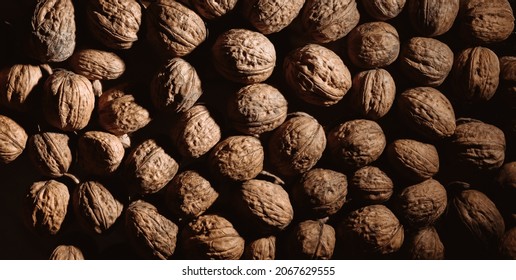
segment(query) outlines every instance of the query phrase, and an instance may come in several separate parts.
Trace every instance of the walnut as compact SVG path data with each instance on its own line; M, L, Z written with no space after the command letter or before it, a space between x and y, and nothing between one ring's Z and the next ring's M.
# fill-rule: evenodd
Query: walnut
M289 1L273 0L242 0L242 6L243 14L255 28L263 34L269 34L278 32L288 26L300 12L306 0L293 0Z
M213 20L222 17L227 14L231 12L235 7L238 1L239 0L198 0L191 3L195 8L198 13L203 17L209 20Z
M345 122L332 129L328 134L328 143L329 149L335 160L341 164L346 168L357 169L370 164L378 159L383 152L386 145L386 139L382 129L375 121L360 119Z
M326 224L322 221L306 220L296 225L290 234L288 241L288 254L293 259L311 259L326 260L332 258L336 241L336 236L334 228L330 225Z
M500 66L500 82L499 89L503 100L503 104L510 110L516 110L516 56L504 56L499 58Z
M505 259L509 259L514 260L516 259L516 227L514 227L505 232L500 243L499 248L500 256Z
M452 51L447 45L436 39L420 37L414 37L403 44L400 56L400 67L406 77L410 79L416 84L420 86L431 86L435 87L441 85L447 77L453 67L454 59L454 55Z
M508 199L508 201L516 201L516 161L512 161L504 164L499 170L495 177L496 182L502 195Z
M408 234L405 244L407 253L407 258L414 260L439 260L444 259L445 255L445 248L439 236L439 235L434 227L428 227L419 229L412 233Z
M38 133L31 136L28 141L28 152L32 163L38 172L43 175L52 178L57 178L67 174L71 165L73 158L69 143L70 143L70 138L65 133L43 132L42 133Z
M276 51L274 46L270 40L260 33L244 29L230 29L219 36L216 40L212 48L212 53L214 65L217 71L225 78L231 81L245 84L249 84L262 82L270 77L274 69L276 61Z
M291 51L285 58L283 68L286 81L291 89L305 102L319 106L329 106L333 105L342 99L351 87L351 75L347 67L338 55L329 49L320 45L314 44L309 44Z
M187 258L192 259L204 259L235 260L240 258L243 254L245 241L234 228L230 221L218 215L202 215L184 227L181 235L183 248Z
M372 17L377 20L384 21L394 18L400 14L406 4L406 0L362 0L362 5L366 12Z
M368 22L357 26L348 34L347 51L348 55L351 61L355 66L368 69L385 67L396 61L400 51L400 42L397 30L391 25L385 22Z
M362 117L373 120L378 120L387 114L391 108L394 102L396 93L396 87L394 79L388 71L379 68L359 72L353 77L352 84L352 103L354 107Z
M407 179L408 181L417 183L433 177L439 170L439 157L438 152L434 145L425 143L410 139L398 139L389 144L387 148L387 154L389 161L393 167L398 173L401 176Z
M31 103L34 99L32 94L37 88L46 75L51 73L52 71L48 65L16 64L12 66L4 69L0 72L0 104L8 108L21 112L28 112L31 108Z
M70 59L70 66L75 72L91 80L111 80L119 78L124 72L126 68L124 61L119 56L112 52L94 49L83 49L75 52Z
M368 204L376 204L388 201L391 197L393 193L393 182L386 173L377 167L371 166L365 166L357 170L356 170L350 180L349 189L350 196L357 199L362 202Z
M327 0L306 0L303 8L300 14L300 17L304 31L310 40L317 43L326 43L334 41L344 37L358 24L360 17L356 1L354 0L333 1Z
M81 250L77 247L72 245L59 245L54 249L49 258L49 260L83 260L85 259L83 254Z
M7 164L13 161L20 156L23 152L26 146L28 136L23 127L22 127L12 119L4 115L0 115L0 163Z
M260 83L245 86L240 89L234 94L230 96L227 107L227 115L233 127L241 133L252 135L257 135L274 130L278 127L286 120L288 107L287 101L278 89L269 85Z
M118 137L110 133L99 131L88 131L79 137L78 144L78 155L79 157L78 162L86 173L102 176L104 175L108 175L116 171L121 163L125 153L124 147Z
M276 259L276 247L277 239L275 235L270 235L270 236L258 238L246 244L243 256L244 259L255 260L272 260Z
M458 14L460 0L413 0L408 2L408 10L411 23L415 30L420 34L426 37L435 37L444 34L450 30Z

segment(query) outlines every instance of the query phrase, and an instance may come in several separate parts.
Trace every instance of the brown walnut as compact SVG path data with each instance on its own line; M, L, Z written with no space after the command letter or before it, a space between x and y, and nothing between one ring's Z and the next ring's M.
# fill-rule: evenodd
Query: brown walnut
M118 137L110 133L99 131L88 131L79 137L78 144L78 152L79 158L78 160L84 171L88 173L101 176L110 174L116 171L121 163L125 153L124 147Z
M306 220L296 225L290 234L290 237L288 241L288 253L292 259L313 259L324 260L331 259L335 248L336 236L334 228L330 225L326 224L322 221Z
M412 233L408 234L405 245L406 247L407 258L414 260L439 260L444 259L445 255L445 248L439 236L439 235L434 227L425 227L427 228L422 228Z
M28 151L31 161L39 173L50 178L57 178L66 174L70 167L73 159L71 150L69 145L70 139L65 133L43 132L42 133L38 133L31 136L28 141Z
M47 74L50 74L52 71L48 65L15 64L16 65L3 69L0 73L0 104L8 108L21 112L28 112L31 108L31 102L33 99L33 93L37 88L37 87Z
M263 34L269 34L278 32L288 26L300 12L306 0L292 0L288 1L276 0L242 0L242 6L243 14L255 28Z
M500 242L499 249L500 255L502 258L507 259L516 260L516 227L514 227L506 231Z
M12 119L4 115L0 115L0 163L7 164L13 161L21 155L25 148L27 142L28 136L23 127L22 127Z
M433 37L441 35L450 30L458 14L460 0L412 0L408 2L408 9L410 20L414 29L423 36L428 37Z
M243 255L243 259L256 260L272 260L276 259L276 246L277 240L276 236L272 235L271 236L263 237L253 240L245 245L245 249Z
M126 68L125 63L119 56L112 52L94 49L83 49L75 52L70 59L70 66L76 73L82 75L91 80L111 80L119 78L124 72Z
M372 17L377 20L384 21L394 18L400 14L406 4L406 0L361 0L362 5L367 13Z
M371 166L365 166L355 171L350 180L349 189L350 196L357 199L362 202L368 204L378 204L389 200L393 193L393 182L386 173L377 167Z
M439 157L438 152L434 145L425 143L410 139L398 139L389 144L387 148L387 154L389 161L393 167L398 173L401 176L407 179L408 181L417 183L433 177L439 170Z
M516 56L504 56L499 58L500 66L500 83L499 87L500 93L502 97L504 106L505 106L511 110L516 110Z
M83 260L85 259L83 254L81 250L77 247L72 245L59 245L54 249L49 258L49 260Z
M209 20L217 19L231 12L235 7L238 1L239 0L198 0L196 1L192 1L192 3L198 13L203 17Z
M67 186L54 180L47 181L39 181L32 184L26 196L26 202L25 206L26 214L26 221L29 227L39 233L45 235L56 235L60 230L66 216L67 212L70 195Z
M359 72L353 77L352 84L352 103L355 108L362 117L373 120L378 120L387 114L391 108L394 102L396 93L396 87L394 79L388 71L379 68Z

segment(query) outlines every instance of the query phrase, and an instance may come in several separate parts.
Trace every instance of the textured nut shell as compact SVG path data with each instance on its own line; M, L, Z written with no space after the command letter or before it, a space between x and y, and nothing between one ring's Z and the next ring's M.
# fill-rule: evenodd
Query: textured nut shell
M516 56L504 56L499 58L500 66L500 85L499 89L504 102L509 109L516 110Z
M45 93L43 97L43 111L46 121L53 126L64 131L78 131L86 127L90 120L95 104L95 96L93 92L93 88L91 83L86 77L79 75L67 70L59 70L50 75L45 82L44 87Z
M356 2L355 0L332 1L328 0L306 0L304 7L300 13L300 17L303 28L310 40L319 43L326 43L337 40L345 36L358 24L360 17Z
M270 77L274 69L276 61L276 53L275 48L269 39L260 33L244 29L230 29L219 36L216 40L212 48L212 53L214 65L218 72L225 78L232 81L245 84L249 84L262 82Z
M74 5L71 0L48 0L46 1L37 1L34 11L31 18L31 32L27 46L29 54L36 59L44 63L51 62L62 62L71 56L76 45L75 38L76 27L75 22Z
M460 0L414 0L412 1L408 1L408 14L413 27L418 33L426 37L433 37L441 35L450 30L459 12Z
M362 5L366 12L372 17L378 20L385 21L394 18L400 14L406 4L406 0L362 0Z
M373 69L360 72L353 77L352 86L352 101L354 106L361 116L368 119L377 120L381 118L387 114L391 108L394 102L396 93L396 87L395 82L389 72L383 69Z
M429 87L418 87L409 89L399 95L397 99L397 105L400 118L404 120L409 128L427 138L432 139L442 139L450 136L454 133L456 128L455 113L449 100L439 90Z
M81 250L77 247L72 245L59 245L54 249L49 258L49 260L83 260L85 259L83 254Z
M437 181L433 179L428 179L418 184L407 187L399 194L398 198L400 218L405 221L407 226L418 228L429 226L434 224L446 210L447 204L447 196L446 189Z
M509 37L514 29L514 23L515 19L511 5L508 0L471 0L467 1L461 1L461 11L461 33L468 39L478 44L489 44L504 41Z
M173 142L182 156L192 158L198 158L205 154L219 142L221 138L221 131L220 127L213 118L208 109L202 105L194 105L194 106L182 114L172 128L170 135Z
M151 3L146 10L146 17L148 21L147 37L152 44L159 50L168 56L177 57L185 56L191 52L199 45L207 39L207 30L204 22L199 15L179 2L166 0L158 0Z
M404 230L402 225L394 214L386 207L382 205L370 205L358 209L348 214L341 223L339 229L339 234L341 238L347 242L351 242L355 246L358 251L357 253L367 255L388 254L398 251L402 246L404 239Z
M140 28L142 17L142 13L141 8L138 2L134 0L89 0L86 9L87 22L94 37L107 47L115 49L128 49L132 47L133 43L138 40L137 34Z
M189 219L197 217L204 213L216 200L219 196L218 192L212 187L209 181L204 178L198 173L194 171L184 171L184 172L177 174L169 183L166 187L166 203L168 207L178 218L185 219Z
M125 228L132 245L142 257L156 259L167 259L173 255L176 248L178 230L178 226L164 216L159 213L156 207L151 204L141 200L138 200L131 203L128 207L125 213Z
M39 83L43 77L43 73L41 67L39 66L27 64L17 64L4 69L0 72L0 103L2 106L22 112L26 112L29 110L28 103L32 95L31 94Z
M452 198L450 209L452 211L458 216L459 220L475 238L488 248L498 245L505 231L505 224L502 216L494 203L486 195L479 191L470 189L461 192Z
M393 193L394 184L387 174L377 167L371 166L366 166L356 170L350 180L349 188L350 196L358 199L368 204L375 204L384 202L390 199Z
M502 166L505 159L505 151L506 145L504 132L495 126L474 120L470 120L459 124L453 136L450 140L450 144L451 148L450 155L453 161L463 168L474 171L489 170L494 170Z
M514 227L506 231L500 243L499 249L501 257L508 259L515 260L516 260L516 227Z
M188 258L193 259L202 259L237 260L242 256L244 249L245 241L238 233L227 219L217 215L203 215L183 228L182 235L183 247Z
M300 12L306 0L293 0L289 1L275 0L243 0L242 9L244 15L257 30L264 34L269 34L278 32L288 26Z
M512 161L505 164L501 167L496 176L495 179L497 183L504 195L508 195L510 199L516 199L516 161Z
M289 243L289 255L294 259L310 259L327 260L332 258L336 241L335 231L333 227L320 221L307 220L300 223L294 228L290 236Z
M75 214L78 220L84 228L98 234L106 232L116 221L122 212L123 206L121 202L114 198L107 188L104 187L101 183L93 181L89 181L81 184L75 188L72 197L72 203Z
M201 81L194 67L187 62L187 61L180 58L174 58L167 61L167 62L154 76L151 84L150 91L152 103L158 110L176 113L184 112L192 107L202 94Z
M47 181L39 181L32 184L26 196L26 216L29 227L33 229L38 233L54 235L59 231L67 213L68 203L70 197L67 186L59 182L52 180Z
M328 135L328 143L329 149L335 160L341 163L347 168L359 168L370 164L379 158L386 146L386 139L382 129L376 122L368 120L358 119L345 122L339 125L330 131Z
M442 84L452 69L454 61L454 55L451 49L445 44L435 39L420 37L413 37L403 45L400 55L400 67L406 77L407 77L420 86L438 86Z
M133 95L126 93L122 90L118 89L112 89L103 93L98 102L98 106L99 122L102 128L115 135L119 136L136 131L146 126L151 120L149 111L137 103Z
M233 95L229 99L227 107L227 115L233 127L241 133L252 135L258 135L262 133L274 130L278 127L286 120L288 107L287 101L278 89L266 84L259 83L242 87Z
M57 178L62 176L67 173L72 162L72 153L69 144L69 138L65 133L43 132L31 136L28 141L28 151L31 161L40 174L52 178Z
M316 119L309 115L304 113L300 113L287 120L279 127L275 130L269 141L268 153L271 163L280 174L287 176L292 176L303 173L311 169L319 161L326 147L326 136L323 128Z
M9 117L0 114L0 162L6 164L10 163L20 156L24 150L26 146L28 136L25 131L23 127L22 127Z
M196 1L192 1L192 3L198 13L205 18L209 20L215 19L223 16L227 14L233 10L237 4L238 0L200 0Z
M75 72L91 80L112 80L120 77L125 72L125 63L119 56L112 52L93 49L83 49L75 52L70 59L70 66Z
M330 106L336 103L342 99L351 87L351 75L348 69L340 57L328 48L314 44L309 44L292 51L285 57L283 68L285 74L285 78L290 88L303 100L308 103L320 106Z
M276 240L277 240L275 236L271 235L271 236L259 238L252 241L246 244L243 256L244 259L255 260L276 260Z
M293 203L297 210L301 213L305 210L310 216L314 216L318 218L323 218L335 214L344 205L348 191L347 186L347 177L342 173L327 169L316 168L304 173L298 183L294 185L291 190Z
M208 159L211 172L216 176L222 179L227 179L237 181L243 181L251 179L257 176L263 170L264 156L264 150L259 139L251 136L230 136L217 144L211 152Z
M438 152L434 145L429 144L410 139L398 139L389 144L387 148L387 154L389 161L393 167L398 173L400 175L412 182L421 182L434 176L439 170L439 157Z
M490 100L495 94L499 84L500 66L497 55L490 49L483 47L474 47L462 50L457 56L454 63L452 71L454 86L454 96L460 101L468 103L475 103L484 102Z
M130 175L137 193L144 195L155 193L162 189L174 177L178 170L178 163L170 156L152 139L148 139L136 146L127 157L124 163L126 169Z
M384 67L393 63L398 57L400 50L400 40L397 30L391 25L385 22L368 22L358 26L351 31L348 36L348 47L347 49L348 55L352 63L356 66L367 69Z
M418 230L414 233L410 234L406 241L407 255L408 258L414 260L440 260L444 259L445 255L445 248L435 228L433 227L427 227Z
M88 131L79 137L78 143L79 163L87 173L101 176L110 174L116 171L121 163L125 152L123 145L117 136L106 132L98 131Z

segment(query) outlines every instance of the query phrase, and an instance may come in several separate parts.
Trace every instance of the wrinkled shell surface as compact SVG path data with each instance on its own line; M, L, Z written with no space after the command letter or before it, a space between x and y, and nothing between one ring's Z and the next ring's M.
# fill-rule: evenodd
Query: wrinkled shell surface
M243 0L243 5L242 7L244 15L257 30L264 34L269 34L279 32L290 24L297 16L301 10L306 0L292 0L288 1L276 0Z
M376 120L380 119L388 113L394 103L396 92L396 87L394 79L389 72L380 68L359 72L353 77L352 86L352 101L354 106L360 115L367 119Z
M178 226L164 216L159 213L156 207L151 204L141 200L138 200L131 203L128 207L125 213L125 228L132 245L142 257L157 259L168 259L173 255L176 248L178 230Z
M196 1L192 1L192 3L198 13L205 18L210 20L218 18L223 16L227 14L232 11L237 4L238 0L200 0Z
M516 56L504 56L499 58L500 66L500 82L499 89L505 104L509 109L516 110Z
M82 226L89 230L98 234L106 232L116 221L122 212L123 204L115 198L113 196L108 189L104 187L101 183L93 181L87 181L76 187L72 195L72 202L75 214Z
M388 20L394 18L400 14L406 4L406 0L361 0L363 7L368 14L375 19L383 21Z
M125 153L124 147L118 137L110 133L99 131L89 131L80 136L78 143L79 163L87 173L101 176L110 174L116 171L121 163Z
M320 221L307 220L300 223L293 229L289 241L289 254L292 259L311 259L326 260L332 258L336 241L335 231L333 227Z
M276 240L277 240L275 236L271 235L271 236L259 238L251 241L252 242L247 243L244 251L243 258L251 260L272 260L276 259Z
M291 89L293 89L299 98L308 103L320 106L330 106L336 103L342 99L351 87L351 75L348 69L342 60L336 53L329 49L320 45L314 44L309 44L292 51L285 58L283 66L286 81Z
M67 173L72 162L72 153L69 144L70 139L65 133L43 132L31 136L28 141L28 151L31 161L40 174L52 178L57 178L62 176Z
M244 29L230 29L219 36L216 40L212 48L212 53L215 69L225 78L231 81L246 84L259 83L264 81L270 77L274 69L276 61L276 51L274 46L270 40L260 33Z
M399 194L398 198L400 218L405 221L407 226L418 228L429 226L434 224L446 210L447 204L447 196L446 189L437 181L433 179L429 179L418 184L407 187Z
M0 162L6 164L10 163L20 156L24 150L27 142L28 136L23 127L10 118L4 115L0 115Z
M515 260L516 260L516 227L512 227L514 228L508 230L504 235L500 243L499 249L501 257L508 259Z
M350 196L358 199L368 204L375 204L384 202L390 199L393 193L393 182L385 172L378 168L373 166L366 166L356 170L350 180L349 188Z
M27 112L29 109L29 103L32 98L31 94L43 78L44 73L41 69L45 66L39 66L27 64L17 64L5 69L0 72L0 103L2 106L22 112Z
M495 179L498 185L501 189L504 195L507 195L513 202L516 197L516 161L512 161L505 164L501 167L496 176Z
M514 23L515 19L511 5L508 0L470 0L461 2L461 34L468 39L479 44L487 44L500 42L508 38L514 29Z
M237 260L242 256L245 244L244 240L234 228L232 224L226 219L217 215L203 215L183 228L182 234L183 248L188 258L193 259Z
M429 144L410 139L398 139L389 144L387 148L387 153L389 161L398 174L412 182L420 182L434 176L439 170L439 157L438 152L434 145Z
M67 186L59 182L52 180L47 181L39 181L32 184L26 197L26 208L27 220L29 227L33 229L37 232L46 235L56 235L60 229L67 213L68 204L70 197Z
M59 245L54 249L49 258L49 260L83 260L85 259L83 254L81 250L77 247L72 245Z
M408 258L414 260L440 260L444 259L445 255L445 248L434 226L420 229L413 233L409 235L406 241L407 255Z
M125 63L119 56L112 52L94 49L83 49L74 53L70 59L70 66L75 72L91 80L111 80L119 78L125 72Z
M409 15L413 28L420 34L426 37L433 37L441 35L450 30L459 12L460 0L412 0L408 2L408 7Z

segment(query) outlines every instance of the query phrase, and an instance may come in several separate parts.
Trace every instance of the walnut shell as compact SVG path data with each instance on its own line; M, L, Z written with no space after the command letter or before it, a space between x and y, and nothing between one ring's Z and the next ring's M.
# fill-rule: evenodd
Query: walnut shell
M23 127L10 118L4 115L0 115L0 163L7 164L13 161L21 155L24 150L26 146L28 136Z
M4 69L0 72L0 104L8 108L21 112L25 112L29 111L30 102L34 99L32 94L46 74L47 70L51 72L51 70L48 65L39 65L41 66L26 64L17 64Z
M198 158L202 156L212 149L221 139L221 131L220 127L212 116L208 108L202 105L194 105L194 106L182 114L174 125L170 133L171 139L181 155L188 158Z
M506 196L509 201L516 201L516 161L512 161L504 164L500 169L495 177L496 182L499 188L499 189L505 198Z
M333 1L327 0L306 0L303 8L300 14L301 23L304 30L310 41L321 43L326 43L335 41L345 36L358 24L360 17L356 1L354 0Z
M242 256L244 249L244 240L234 228L230 221L218 215L202 215L183 228L182 235L183 248L188 259L202 259L237 260Z
M489 44L504 41L509 37L514 29L514 23L515 19L511 5L508 0L469 0L467 1L461 1L461 12L460 17L461 21L460 28L460 33L468 40L478 44Z
M296 214L307 213L310 217L323 218L334 214L341 209L345 202L348 191L347 186L347 177L342 173L327 169L316 168L310 170L303 174L300 180L291 189L293 203L297 211Z
M406 187L402 190L397 199L400 218L406 222L405 225L416 228L420 228L433 225L442 215L446 209L447 205L447 196L446 189L437 181L433 179L428 179L420 183Z
M62 62L71 56L75 48L76 42L76 30L74 5L72 0L51 0L49 1L37 1L31 19L31 32L29 36L29 40L27 46L29 55L43 63L54 62Z
M407 89L397 97L397 105L400 118L415 132L431 140L447 138L455 132L456 127L455 112L448 98L435 88L427 87L418 87Z
M89 0L86 6L86 20L93 36L104 45L113 49L130 49L138 39L138 34L142 19L142 13L141 8L138 2L134 0Z
M259 83L241 87L236 93L230 96L227 107L227 115L233 127L238 131L245 134L253 135L257 135L274 130L278 127L286 120L288 107L287 101L280 91L274 87L266 84Z
M397 17L401 12L406 4L406 0L362 0L362 5L365 11L372 17L377 20L384 21Z
M146 126L151 120L149 111L137 103L133 95L129 93L124 89L113 88L103 93L98 102L98 106L99 122L102 128L111 133L117 136L134 132Z
M168 183L165 196L166 204L175 216L181 219L191 219L199 216L205 212L216 201L219 196L218 192L211 186L210 182L195 171L188 170L178 174Z
M208 159L210 171L219 179L227 179L235 181L243 181L251 179L257 176L263 170L264 156L264 150L258 138L250 136L230 136L217 144L212 150Z
M197 1L192 1L192 3L198 13L203 17L209 20L217 19L231 12L235 7L238 1L239 0L199 0Z
M66 174L70 168L73 158L69 143L70 138L65 133L43 132L31 136L28 141L28 152L32 163L39 173L50 178L57 178Z
M173 158L166 153L164 149L157 144L155 140L151 139L147 139L134 148L126 158L124 164L130 180L137 193L144 195L155 193L162 189L174 177L178 170L178 164Z
M152 102L155 108L161 111L165 111L175 113L181 113L191 108L200 97L202 94L201 81L194 67L185 60L178 58L172 58L155 74L151 82L150 92Z
M516 260L516 227L514 227L506 231L500 242L499 248L500 254L502 258L507 259Z
M124 61L119 56L112 52L94 49L83 49L75 52L70 59L70 65L73 71L91 80L111 80L119 78L125 71L126 67Z
M123 145L117 136L106 132L98 131L88 131L79 137L78 146L79 163L85 172L96 175L101 176L110 174L116 171L121 163L125 152Z
M142 200L138 200L131 203L127 208L125 215L125 227L129 240L140 256L151 259L168 259L174 254L176 247L178 231L179 230L177 225L159 213L156 207Z
M500 93L502 97L503 103L509 110L516 110L516 56L504 56L499 58L500 66L500 83L499 87Z
M305 102L319 106L330 106L340 101L345 95L351 87L351 75L347 67L339 56L328 48L315 44L309 44L291 51L285 58L283 68L286 81L290 88Z
M255 28L263 34L269 34L279 32L289 25L300 12L306 0L293 0L289 1L273 0L242 0L242 10L244 15Z
M412 1L408 1L408 9L410 20L414 29L420 34L426 37L435 37L444 34L450 30L459 12L459 8L460 0L414 0Z
M439 235L434 227L425 227L427 228L422 228L408 235L404 246L406 246L407 256L408 259L417 260L440 260L444 259L445 255L445 248L439 236Z
M81 250L77 247L72 245L59 245L54 249L49 258L49 260L83 260L85 259L83 254Z
M276 260L276 246L277 240L276 236L272 235L271 236L263 237L253 240L246 244L243 255L243 259L256 260Z
M378 69L373 69L360 72L353 77L352 84L352 100L353 106L362 117L373 120L378 120L387 114L391 108L394 102L396 93L396 87L394 79L389 72L380 68Z
M391 25L385 22L370 22L359 25L350 32L348 36L348 45L347 52L351 61L355 66L368 69L385 67L393 63L398 57L400 50L400 40L397 30Z
M367 204L379 204L387 201L392 197L394 185L392 181L387 174L377 167L371 166L365 166L355 171L350 180L349 188L350 196L359 200Z
M235 201L239 214L249 227L253 228L258 231L267 233L282 230L289 225L293 218L294 212L287 192L280 185L262 180L253 179L244 182L236 194Z
M148 21L147 27L147 39L161 52L167 56L176 57L181 57L190 53L207 39L207 30L204 22L201 17L192 10L177 1L163 0L155 0L147 8L146 13L146 17Z
M230 29L219 36L216 40L212 48L212 53L214 65L217 71L225 78L231 81L246 84L259 83L264 81L270 77L274 69L276 61L276 53L275 48L269 39L260 33L244 29Z
M414 37L403 44L400 56L400 67L406 77L410 79L419 86L430 86L435 87L441 85L448 76L453 66L454 60L454 55L452 50L447 45L436 39L420 37Z
M495 94L499 84L500 66L498 56L491 50L484 47L472 47L460 51L455 60L452 71L452 75L454 88L454 97L464 103L478 103L485 102L491 99Z
M329 149L335 160L340 163L346 168L357 169L370 164L378 159L385 149L386 143L386 139L383 130L376 122L369 120L358 119L345 122L332 129L328 134L328 143Z
M398 139L389 144L387 148L387 154L389 161L398 174L411 182L417 183L433 177L439 170L439 157L438 152L434 145L425 143L410 139Z
M305 113L298 113L293 115L275 130L269 141L268 153L271 163L280 174L286 176L294 176L305 172L311 169L321 158L326 146L326 136L323 128L315 118Z
M350 212L342 221L339 225L338 234L342 241L349 245L354 253L360 256L371 256L384 255L396 252L401 248L404 240L404 228L392 211L383 205L369 205Z
M297 224L290 234L290 238L288 240L288 253L292 259L308 259L327 260L332 258L336 241L336 236L334 228L330 225L326 224L321 221L307 220Z
M26 221L29 227L30 228L41 234L48 235L56 235L60 230L66 215L70 196L67 186L55 180L51 180L47 181L39 181L32 184L26 196L26 203L25 207L26 213Z
M75 215L80 224L86 229L97 234L102 234L112 227L122 212L123 204L115 198L113 196L108 189L104 187L101 183L93 181L88 181L83 183L82 183L74 189L72 196L72 203Z

